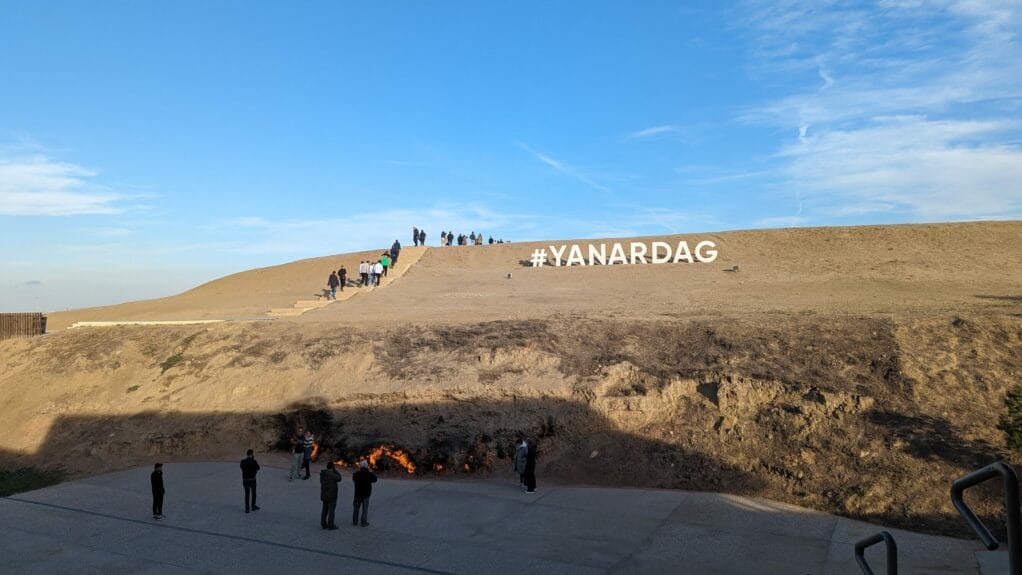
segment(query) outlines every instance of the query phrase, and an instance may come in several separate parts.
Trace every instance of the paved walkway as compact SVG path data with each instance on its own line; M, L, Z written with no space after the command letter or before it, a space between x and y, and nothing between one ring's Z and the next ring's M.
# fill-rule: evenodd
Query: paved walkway
M245 515L239 469L236 463L165 464L166 520L152 521L148 468L126 470L0 499L0 573L288 573L622 573L859 573L853 559L853 542L877 531L879 527L767 501L725 495L679 491L543 486L534 494L523 494L512 481L428 480L382 479L375 485L368 528L350 526L351 473L345 470L338 510L339 531L324 531L319 528L318 467L312 480L288 482L286 469L264 466L259 475L259 511ZM978 573L978 543L891 530L898 542L902 573ZM882 574L883 552L871 549L866 555ZM979 555L980 561L997 563L1002 555Z

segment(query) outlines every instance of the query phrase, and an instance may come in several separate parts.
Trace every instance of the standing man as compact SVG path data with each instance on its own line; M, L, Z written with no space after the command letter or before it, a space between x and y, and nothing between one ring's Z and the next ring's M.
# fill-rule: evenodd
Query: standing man
M535 470L537 455L537 446L534 441L529 443L526 457L525 474L525 485L527 493L534 493L536 489L536 483Z
M245 513L249 513L250 510L255 511L261 509L256 504L256 475L260 468L254 457L254 450L248 449L246 458L241 461L240 465L242 472L243 485L245 494Z
M412 231L412 237L414 246L418 246L419 244L419 231L417 227L413 226Z
M368 519L368 512L369 500L372 490L372 483L377 482L377 476L368 469L368 462L362 459L359 464L360 469L351 477L354 484L354 495L353 506L352 525L359 525L359 511L361 507L361 526L365 527L369 526Z
M163 513L163 503L165 491L163 482L162 469L163 463L155 463L154 470L151 474L151 483L153 498L153 519L160 520L164 518Z
M426 234L425 230L419 230L419 245L421 246L425 246L426 240Z
M385 268L382 263L378 260L373 266L372 272L375 276L375 286L380 286L381 279L385 272Z
M360 262L359 271L361 282L361 286L364 287L368 285L368 262L364 260Z
M342 480L342 476L334 467L334 462L331 461L326 464L326 469L322 470L320 474L322 510L321 515L321 526L323 529L334 530L338 529L335 520L335 513L338 496L338 483Z
M303 467L306 473L302 480L307 480L311 478L310 466L312 455L313 446L315 441L311 431L306 431L302 438L303 460Z
M340 283L339 279L336 273L332 271L328 279L328 285L330 289L331 295L331 299L336 301L336 296L337 288Z
M390 248L390 254L392 262L392 266L396 265L398 260L399 254L401 250L401 245L397 238Z
M340 287L340 291L343 293L347 280L347 270L343 264L338 271L338 276Z
M525 485L525 472L528 448L528 444L523 437L519 437L519 442L516 448L514 456L514 469L519 475L520 483L521 487Z
M302 427L298 427L295 433L290 437L290 442L292 458L289 477L289 481L293 481L294 478L300 475L300 472L304 458L304 449L302 446L303 431Z
M382 266L382 275L386 278L388 271L392 264L389 252L385 252L382 256L380 262Z

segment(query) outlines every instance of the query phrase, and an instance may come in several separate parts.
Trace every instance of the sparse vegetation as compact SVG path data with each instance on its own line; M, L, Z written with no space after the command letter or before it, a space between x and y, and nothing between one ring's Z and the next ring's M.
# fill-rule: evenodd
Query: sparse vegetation
M62 482L65 478L65 473L59 470L51 469L39 469L27 467L14 470L0 470L0 497L6 497L18 493L35 490Z
M998 427L1005 435L1007 446L1012 450L1018 453L1022 453L1022 386L1016 386L1006 393L1005 403L1007 410L999 419Z
M161 375L179 363L180 363L183 358L180 353L176 353L165 360L160 364L161 370Z
M138 390L141 387L138 385L133 385L129 387L128 387L126 391L128 393L130 393Z

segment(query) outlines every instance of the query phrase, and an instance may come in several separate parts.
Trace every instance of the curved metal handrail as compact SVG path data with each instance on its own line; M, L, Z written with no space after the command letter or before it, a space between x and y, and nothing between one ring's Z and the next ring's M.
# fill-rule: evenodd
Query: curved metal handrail
M882 531L855 543L855 559L864 575L875 575L865 558L864 553L865 549L877 543L884 541L886 548L886 571L887 575L897 575L898 570L897 547L893 537L888 531Z
M1022 533L1020 516L1018 479L1014 469L1002 462L997 462L972 472L954 481L951 487L951 498L954 506L989 550L993 550L999 548L999 543L963 499L963 491L999 475L1002 479L1005 493L1005 507L1007 514L1007 532L1009 559L1009 574L1014 575L1022 575Z

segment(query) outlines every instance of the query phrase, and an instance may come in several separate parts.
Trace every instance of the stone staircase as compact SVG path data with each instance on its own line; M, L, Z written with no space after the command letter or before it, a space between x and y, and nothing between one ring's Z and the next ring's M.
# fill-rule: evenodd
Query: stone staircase
M297 316L302 314L309 310L321 308L333 303L333 300L323 298L316 300L299 300L290 308L271 308L268 315L276 317L282 317ZM339 299L341 294L338 294Z
M404 275L414 264L418 262L429 247L412 247L402 249L397 265L388 271L388 275L382 278L379 286L357 287L350 285L345 287L344 291L337 291L336 300L329 299L326 291L317 299L308 299L298 300L292 307L282 308L271 308L267 314L271 317L296 317L309 311L325 307L335 303L349 299L357 295L386 287ZM349 278L358 278L357 270L353 273L349 269Z

